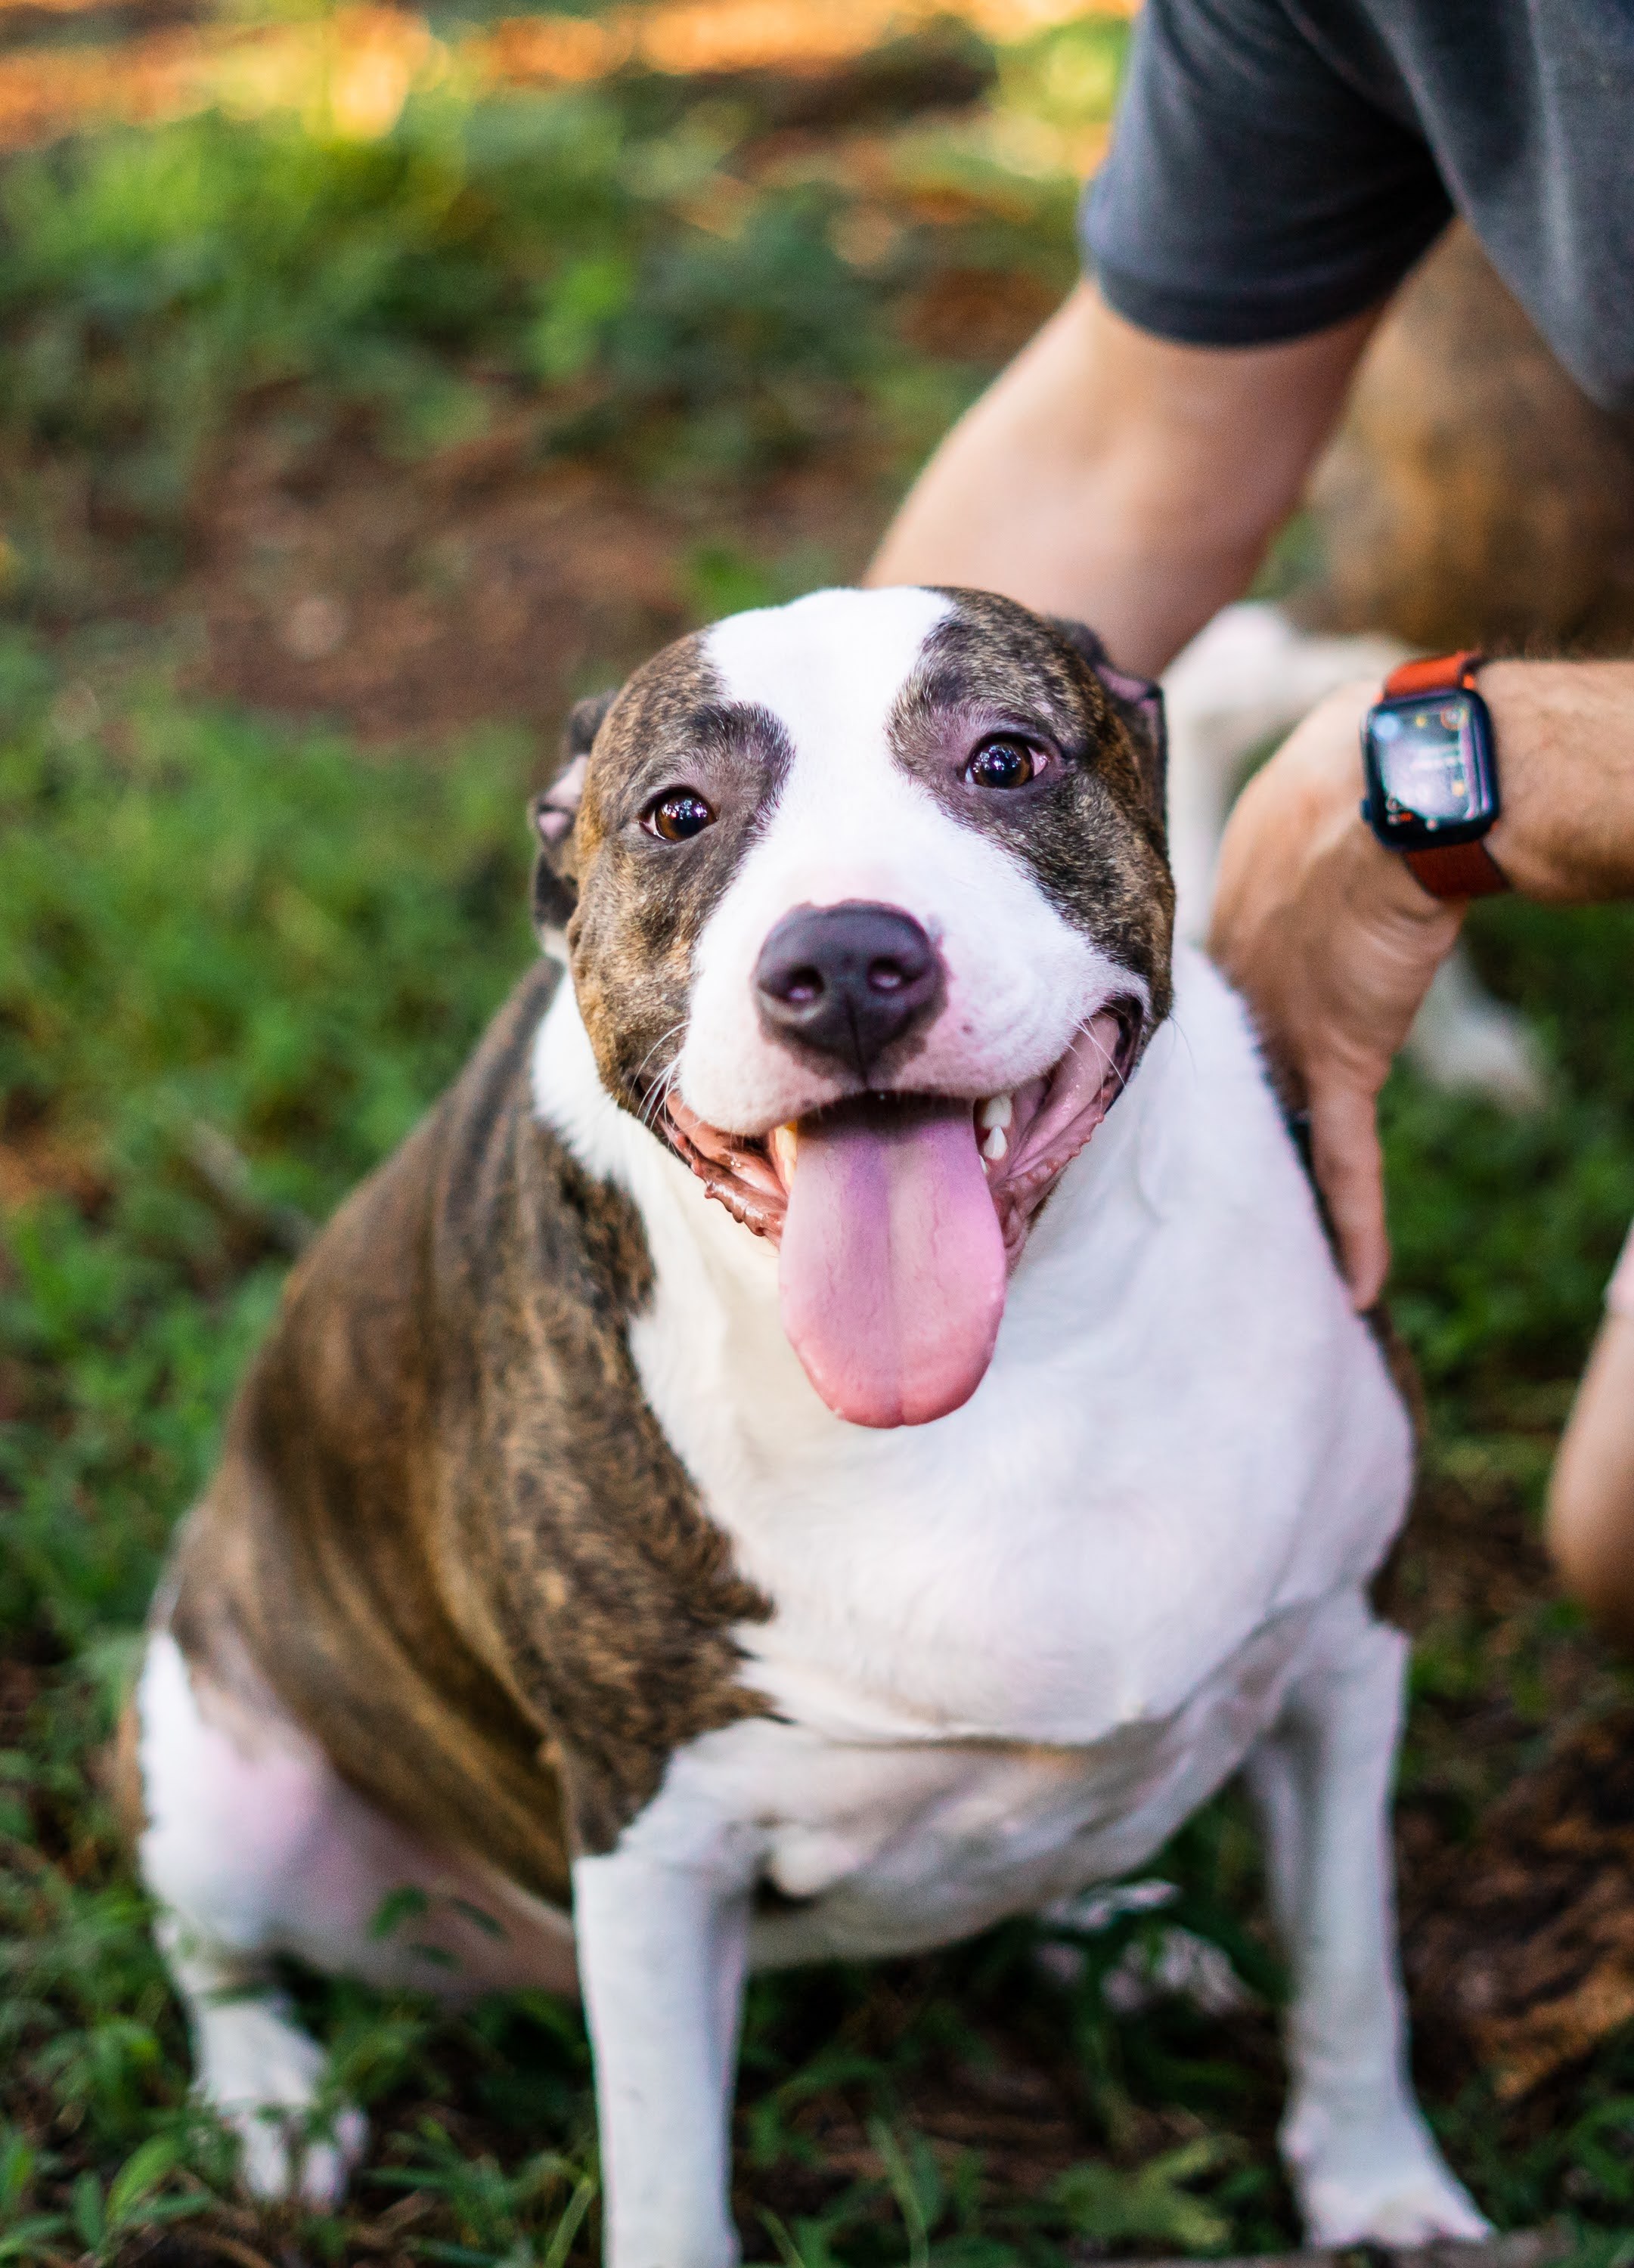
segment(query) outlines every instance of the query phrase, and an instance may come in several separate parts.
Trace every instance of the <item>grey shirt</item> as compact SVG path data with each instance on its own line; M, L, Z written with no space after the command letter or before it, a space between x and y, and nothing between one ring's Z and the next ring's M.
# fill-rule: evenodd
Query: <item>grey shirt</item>
M1203 344L1256 344L1305 335L1384 298L1457 210L1468 219L1496 268L1580 385L1605 408L1634 408L1634 0L1148 0L1137 23L1112 151L1085 200L1086 252L1107 300L1130 320L1166 337Z

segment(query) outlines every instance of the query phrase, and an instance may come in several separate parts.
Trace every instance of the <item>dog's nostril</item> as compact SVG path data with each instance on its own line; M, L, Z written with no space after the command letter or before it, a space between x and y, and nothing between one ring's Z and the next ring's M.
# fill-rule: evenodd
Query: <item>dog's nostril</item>
M805 1005L815 1001L821 998L825 988L821 973L816 968L807 967L793 970L777 989L781 998L794 1005Z
M868 983L873 990L884 993L896 992L911 981L909 972L897 961L880 958L870 962L866 974Z

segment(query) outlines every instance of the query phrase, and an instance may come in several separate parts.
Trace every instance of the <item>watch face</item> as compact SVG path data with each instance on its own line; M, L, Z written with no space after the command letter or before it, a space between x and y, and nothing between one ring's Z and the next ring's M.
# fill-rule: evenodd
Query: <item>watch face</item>
M1467 691L1450 691L1379 705L1370 715L1366 734L1372 811L1375 825L1410 847L1481 832L1495 814L1496 804L1484 703Z

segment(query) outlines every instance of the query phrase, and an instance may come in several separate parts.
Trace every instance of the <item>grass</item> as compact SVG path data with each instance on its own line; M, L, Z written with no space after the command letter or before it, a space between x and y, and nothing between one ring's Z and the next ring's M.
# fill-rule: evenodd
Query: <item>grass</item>
M445 1081L528 956L523 802L541 753L503 720L454 744L363 755L346 735L206 703L109 643L107 594L66 567L63 530L77 512L142 552L158 608L214 468L247 418L362 438L408 481L496 418L530 420L534 446L654 492L687 485L716 499L686 570L699 615L791 593L733 542L732 508L790 465L822 461L888 484L984 375L996 349L960 331L958 285L1070 272L1068 141L1108 108L1123 29L1086 18L1001 52L987 110L824 144L778 136L755 86L698 92L636 76L569 94L479 97L453 73L368 139L314 112L199 118L75 142L0 171L0 571L12 620L0 633L0 2262L424 2262L460 2268L578 2268L595 2257L599 2216L587 2054L578 2017L535 1997L445 2020L423 2003L293 1979L378 2139L341 2214L255 2213L235 2198L224 2139L188 2105L186 2048L107 1798L101 1759L170 1528L210 1464L224 1403L302 1232L397 1140ZM1232 2252L1285 2243L1292 2220L1274 2159L1280 1972L1264 1932L1255 1842L1231 1795L1189 1825L1157 1867L1175 1899L1093 1932L1017 1925L936 1960L764 1979L752 1991L741 2069L739 2211L752 2258L813 2268L1054 2268L1106 2251ZM1430 1493L1504 1553L1524 1531L1634 1197L1634 913L1564 916L1512 904L1482 909L1475 938L1489 977L1539 1025L1556 1069L1550 1108L1520 1123L1397 1082L1387 1108L1402 1320L1431 1395ZM1455 1839L1567 1712L1622 1690L1542 1586L1501 1619L1467 1595L1439 1603L1434 1538L1417 1554L1418 1642L1404 1808ZM1534 2103L1501 2109L1478 2078L1431 2094L1448 2146L1502 2225L1565 2215L1586 2264L1634 2256L1634 2040L1621 2036ZM1254 1997L1227 2021L1168 1999L1120 2015L1100 1989L1176 1922L1226 1955Z

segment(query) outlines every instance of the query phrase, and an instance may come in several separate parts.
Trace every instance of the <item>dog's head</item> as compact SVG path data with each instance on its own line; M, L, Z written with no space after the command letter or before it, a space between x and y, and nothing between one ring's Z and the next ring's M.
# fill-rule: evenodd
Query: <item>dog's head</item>
M534 808L542 848L535 903L543 926L564 929L578 1005L607 1091L679 1154L741 1224L778 1243L783 1323L814 1387L841 1417L875 1426L929 1421L967 1400L991 1359L1008 1278L1038 1208L1109 1108L1168 1002L1173 893L1163 850L1161 705L1152 688L1114 673L1092 635L985 593L903 589L833 592L732 618L666 649L613 696L575 711L567 770Z

